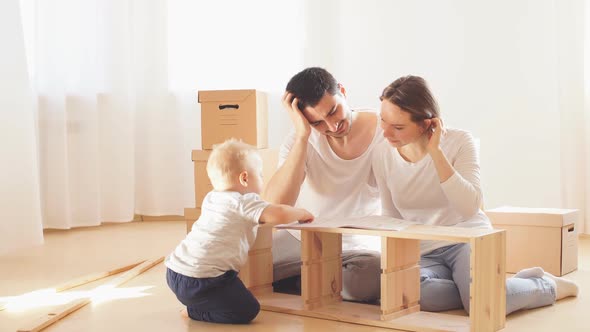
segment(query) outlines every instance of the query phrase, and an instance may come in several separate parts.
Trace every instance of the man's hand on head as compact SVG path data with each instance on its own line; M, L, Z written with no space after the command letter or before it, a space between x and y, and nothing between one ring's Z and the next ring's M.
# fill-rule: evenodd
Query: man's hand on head
M291 120L294 126L296 131L297 137L307 139L311 132L311 127L309 123L298 106L299 100L290 92L286 91L282 98L282 102L284 107L288 112Z

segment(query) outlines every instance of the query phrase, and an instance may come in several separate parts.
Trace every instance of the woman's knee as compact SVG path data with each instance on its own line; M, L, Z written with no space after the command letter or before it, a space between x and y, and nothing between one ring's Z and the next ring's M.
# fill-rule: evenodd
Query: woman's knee
M455 284L452 280L444 279L436 279L423 274L421 275L420 292L420 306L422 311L436 312L457 309L459 309L463 306L459 292Z

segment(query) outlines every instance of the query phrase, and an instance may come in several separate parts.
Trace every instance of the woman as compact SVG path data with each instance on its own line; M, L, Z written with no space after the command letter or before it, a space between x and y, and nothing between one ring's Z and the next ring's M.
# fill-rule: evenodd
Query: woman
M387 141L376 148L373 159L373 165L382 199L382 214L432 225L487 228L491 228L489 220L481 210L482 200L478 158L473 138L468 132L454 129L444 129L437 104L424 79L414 76L407 76L398 79L385 88L381 96L381 126ZM439 241L421 241L421 310L439 311L463 308L469 313L469 268L470 250L468 244L455 244ZM506 280L506 314L522 309L528 309L552 304L557 300L569 296L577 296L578 286L571 281L553 276L537 267L524 270Z

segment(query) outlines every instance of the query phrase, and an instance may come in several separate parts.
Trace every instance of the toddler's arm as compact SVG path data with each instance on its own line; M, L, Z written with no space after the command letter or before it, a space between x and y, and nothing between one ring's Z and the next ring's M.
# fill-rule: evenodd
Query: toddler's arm
M304 223L313 221L314 217L310 212L304 209L296 208L288 205L280 204L269 204L263 211L260 217L260 223L279 224L287 223L297 221Z

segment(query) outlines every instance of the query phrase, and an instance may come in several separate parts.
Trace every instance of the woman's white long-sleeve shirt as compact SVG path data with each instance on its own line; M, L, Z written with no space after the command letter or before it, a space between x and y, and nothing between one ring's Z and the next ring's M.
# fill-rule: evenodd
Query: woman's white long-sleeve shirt
M373 156L373 168L381 196L382 214L429 225L483 228L492 228L489 220L480 209L483 200L480 183L480 173L479 162L475 144L472 135L465 131L454 129L447 129L446 133L441 137L440 147L456 172L448 179L441 184L433 161L428 154L416 163L407 162L386 140L375 149ZM421 253L425 254L450 243L441 241L421 241Z

